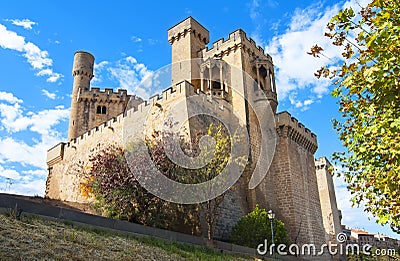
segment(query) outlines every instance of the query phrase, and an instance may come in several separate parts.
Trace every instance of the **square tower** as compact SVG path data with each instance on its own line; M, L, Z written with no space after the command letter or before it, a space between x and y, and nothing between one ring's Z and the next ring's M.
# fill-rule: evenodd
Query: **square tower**
M185 80L190 81L197 90L200 84L200 62L196 59L201 57L201 51L206 48L206 45L209 41L209 31L193 18L189 16L188 18L179 23L168 30L168 40L172 46L172 85L176 84Z

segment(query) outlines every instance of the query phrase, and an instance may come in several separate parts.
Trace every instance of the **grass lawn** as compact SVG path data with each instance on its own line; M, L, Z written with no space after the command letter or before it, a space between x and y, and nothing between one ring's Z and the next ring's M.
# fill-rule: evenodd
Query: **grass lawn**
M0 214L0 260L254 260L254 258L220 253L214 250L206 248L202 248L187 244L177 243L149 237L137 237L120 234L73 224L67 221L47 219L35 216L27 216L23 214L18 220L10 210L10 213L4 214Z

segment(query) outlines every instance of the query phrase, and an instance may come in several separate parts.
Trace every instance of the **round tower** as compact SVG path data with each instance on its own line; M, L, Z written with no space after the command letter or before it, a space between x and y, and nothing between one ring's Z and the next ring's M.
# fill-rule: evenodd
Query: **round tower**
M83 115L80 115L78 100L79 98L79 94L84 91L88 91L90 88L90 82L93 77L94 56L87 52L79 51L74 54L74 58L73 69L72 74L74 78L72 97L71 101L70 116L69 128L68 133L68 140L71 140L79 136L79 127L82 123L79 121L83 120Z

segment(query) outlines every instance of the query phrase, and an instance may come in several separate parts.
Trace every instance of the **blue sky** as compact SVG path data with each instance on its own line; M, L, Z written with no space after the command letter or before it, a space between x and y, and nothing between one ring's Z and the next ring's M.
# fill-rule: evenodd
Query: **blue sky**
M142 78L171 62L171 47L167 40L167 29L189 16L193 16L210 31L210 43L226 36L240 27L273 57L276 72L279 104L278 111L287 110L318 135L319 147L315 157L329 156L335 151L343 149L332 127L331 118L338 117L336 101L328 94L332 87L328 81L318 80L313 76L314 71L329 61L322 59L314 59L305 53L317 42L326 50L329 56L335 59L340 55L323 36L325 26L330 17L345 5L354 4L355 0L343 1L282 1L274 0L260 1L256 0L242 1L207 1L188 1L151 1L115 1L109 2L95 1L9 1L1 3L0 14L0 192L34 195L43 195L47 173L45 163L46 149L67 138L71 88L73 80L71 74L74 51L81 50L90 51L95 57L95 76L91 86L101 87L126 88L131 92L146 98L153 94L151 90L134 88ZM350 207L350 195L341 179L335 179L338 204L343 213L343 223L352 227L364 228L371 232L399 236L392 233L389 228L378 225L360 209Z

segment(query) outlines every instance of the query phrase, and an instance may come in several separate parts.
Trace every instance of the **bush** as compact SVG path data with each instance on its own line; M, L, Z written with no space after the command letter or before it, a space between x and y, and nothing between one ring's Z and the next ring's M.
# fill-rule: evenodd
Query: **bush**
M150 226L192 234L199 234L199 223L196 213L196 205L185 205L177 204L165 201L151 194L144 189L135 178L134 173L130 170L125 158L123 148L117 145L110 145L103 148L99 145L99 149L90 154L88 167L83 166L79 167L84 177L80 185L80 191L83 196L94 198L93 207L103 215L112 218L121 219Z
M249 247L256 248L259 244L263 244L265 239L267 239L269 247L272 242L271 223L268 218L266 210L258 207L258 204L255 209L247 215L241 218L238 222L234 227L232 231L231 238L232 243ZM289 241L286 230L282 221L275 219L273 223L274 229L274 243L277 245L282 244L289 245Z

